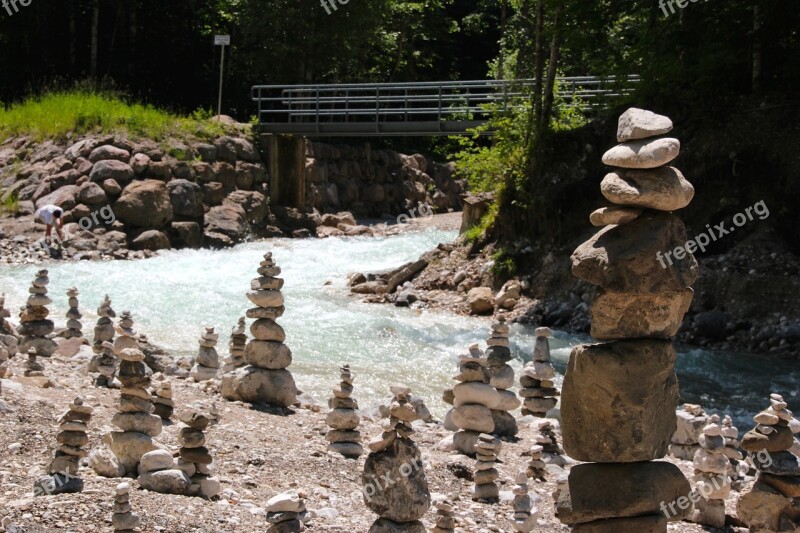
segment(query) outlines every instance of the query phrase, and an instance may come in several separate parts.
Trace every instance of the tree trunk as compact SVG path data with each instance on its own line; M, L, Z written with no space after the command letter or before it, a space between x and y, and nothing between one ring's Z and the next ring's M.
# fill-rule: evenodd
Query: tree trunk
M535 43L535 58L534 87L532 96L533 104L533 125L539 122L541 116L542 106L542 91L544 67L543 48L542 44L543 38L543 23L544 13L543 0L537 0L536 12Z
M559 16L562 9L559 5L554 16L553 26L553 30L547 76L542 115L538 125L539 133L536 137L541 137L549 128L554 98L554 88L557 71L557 66L559 57L560 45Z
M98 67L98 42L99 26L100 4L100 0L93 0L92 13L91 41L90 62L90 75L92 78L96 78L98 73L97 69Z
M761 92L762 86L762 77L763 59L762 52L761 29L762 24L760 7L755 3L753 6L753 38L752 61L752 90L755 94Z
M505 37L507 13L506 10L506 0L501 0L501 8L500 31L501 38L498 60L498 69L497 78L504 81L505 77L504 65L505 61L505 52L504 41Z

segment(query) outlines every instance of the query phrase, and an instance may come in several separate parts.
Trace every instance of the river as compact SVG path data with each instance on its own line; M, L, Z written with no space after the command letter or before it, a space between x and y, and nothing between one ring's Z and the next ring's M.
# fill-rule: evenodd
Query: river
M117 313L130 309L140 332L175 356L195 355L202 326L214 325L220 333L219 356L226 356L229 331L250 305L245 295L262 255L270 249L283 271L286 313L280 320L295 358L291 369L300 388L324 403L338 379L338 366L348 362L356 376L354 395L364 408L386 396L390 383L403 382L424 398L435 415L443 415L442 389L451 385L457 357L473 342L483 342L489 333L490 319L364 303L350 294L345 283L348 272L386 269L417 258L424 251L455 238L456 232L430 229L381 238L275 239L245 244L223 251L197 250L169 251L149 260L104 262L50 263L51 316L59 327L65 324L66 288L78 286L85 334L91 335L99 302L107 292ZM722 353L680 348L678 366L682 400L700 403L708 410L732 415L741 430L752 427L752 416L767 403L768 393L778 390L797 408L800 380L791 363L763 359L752 355ZM39 266L0 267L0 292L6 293L6 307L15 313L27 297L27 290ZM513 324L511 331L512 350L519 356L512 364L519 371L523 358L528 360L534 343L533 328ZM571 346L588 339L558 331L551 343L556 369L564 373Z

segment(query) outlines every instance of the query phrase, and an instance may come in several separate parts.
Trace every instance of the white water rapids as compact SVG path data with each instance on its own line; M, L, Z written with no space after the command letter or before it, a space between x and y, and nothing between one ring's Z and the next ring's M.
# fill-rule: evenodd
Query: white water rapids
M132 311L137 330L175 356L196 355L202 326L214 325L221 334L217 352L224 358L231 328L251 305L245 296L263 254L271 249L285 280L286 314L278 320L285 330L294 358L291 369L299 388L324 403L338 379L338 367L348 362L356 376L354 397L366 408L387 395L390 383L403 382L424 398L433 412L441 417L446 407L441 400L442 391L453 384L456 356L476 341L484 346L491 320L375 304L366 304L350 294L346 284L348 272L365 272L390 268L415 259L439 243L451 241L457 233L431 229L382 238L274 239L241 245L224 251L198 250L170 251L148 260L103 262L52 263L42 266L0 267L0 293L6 293L6 304L16 324L16 310L24 304L30 284L38 268L50 269L51 316L59 327L65 325L66 288L78 286L85 335L91 337L99 302L108 293L118 314L124 310ZM756 357L693 350L681 352L678 371L683 401L701 402L705 407L731 414L747 429L747 419L763 407L770 390L782 391L788 397L799 390L797 373L775 361L766 366ZM518 372L524 359L528 361L534 344L533 327L511 326L512 350L519 356L512 364ZM587 339L557 332L551 346L557 371L564 373L571 346Z

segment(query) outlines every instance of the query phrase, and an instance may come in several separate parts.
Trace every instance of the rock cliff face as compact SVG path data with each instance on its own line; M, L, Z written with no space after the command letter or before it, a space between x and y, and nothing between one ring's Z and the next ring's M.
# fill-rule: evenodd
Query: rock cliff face
M262 155L245 125L232 125L229 134L207 142L199 140L135 141L120 135L92 135L79 139L37 142L28 138L11 138L0 145L0 202L15 209L0 209L0 240L18 238L11 248L41 236L41 228L34 228L31 215L41 206L54 203L64 209L65 230L70 236L65 244L65 257L132 259L160 249L232 246L249 238L289 235L310 236L323 219L320 213L350 210L357 216L397 215L423 207L425 212L442 212L460 208L464 183L452 179L452 167L435 163L420 155L407 156L390 150L373 150L367 145L347 148L307 142L305 212L292 207L270 205L270 181ZM19 224L8 223L13 216ZM9 248L7 240L0 248ZM27 231L31 239L22 238Z

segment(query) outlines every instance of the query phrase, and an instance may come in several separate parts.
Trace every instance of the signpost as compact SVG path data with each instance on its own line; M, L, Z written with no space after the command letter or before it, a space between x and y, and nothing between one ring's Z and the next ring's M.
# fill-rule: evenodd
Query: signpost
M214 40L214 46L221 46L220 78L219 82L218 111L217 116L221 115L222 96L223 84L223 78L225 47L230 45L230 35L215 35Z

